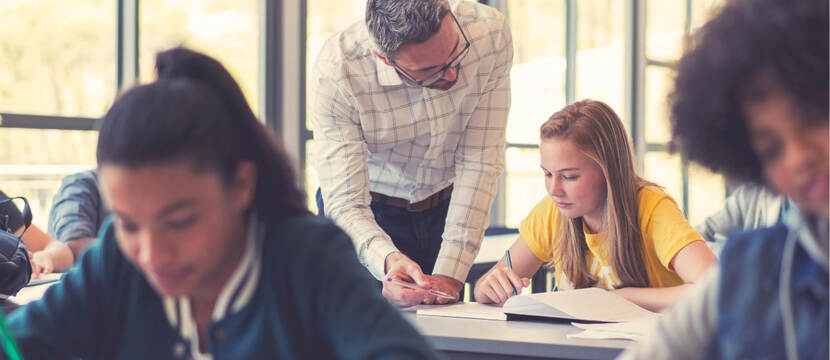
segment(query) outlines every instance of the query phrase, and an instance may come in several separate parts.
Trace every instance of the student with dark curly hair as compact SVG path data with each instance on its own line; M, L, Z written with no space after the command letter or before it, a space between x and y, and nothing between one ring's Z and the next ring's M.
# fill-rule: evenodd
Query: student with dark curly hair
M688 158L729 176L755 182L788 197L794 205L782 211L780 222L774 226L733 236L722 251L720 268L709 273L692 296L681 302L660 321L652 336L625 354L623 358L723 358L828 359L828 243L830 127L828 123L828 1L735 0L727 4L718 15L695 35L693 47L679 63L676 87L671 99L673 128L676 144Z

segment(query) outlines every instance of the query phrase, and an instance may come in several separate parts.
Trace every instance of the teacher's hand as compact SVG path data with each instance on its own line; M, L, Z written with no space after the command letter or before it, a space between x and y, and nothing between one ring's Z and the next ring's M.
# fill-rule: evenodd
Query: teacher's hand
M429 298L424 301L430 303L444 304L457 302L459 297L460 291L463 285L463 283L453 278L443 275L438 274L431 276L427 276L431 284L431 289L443 292L443 293L454 296L454 299L449 299L433 295L429 295Z
M400 252L392 252L386 258L385 263L386 277L401 281L414 283L426 289L430 288L431 284L427 276L424 275L419 265ZM430 297L428 291L411 289L398 285L387 282L383 278L382 285L382 295L395 305L401 307L405 307L417 305L423 303L429 303Z

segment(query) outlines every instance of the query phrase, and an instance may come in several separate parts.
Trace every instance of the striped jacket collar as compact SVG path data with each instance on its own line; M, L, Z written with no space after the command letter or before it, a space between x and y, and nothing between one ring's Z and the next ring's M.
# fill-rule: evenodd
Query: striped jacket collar
M259 224L256 214L252 213L248 222L244 253L236 269L220 292L213 309L212 321L215 323L234 313L239 311L250 302L258 285L262 263L260 255L265 228ZM166 317L173 328L177 329L181 337L190 346L187 350L193 359L211 359L210 354L199 353L199 346L198 331L195 320L192 316L190 298L182 298L162 297Z

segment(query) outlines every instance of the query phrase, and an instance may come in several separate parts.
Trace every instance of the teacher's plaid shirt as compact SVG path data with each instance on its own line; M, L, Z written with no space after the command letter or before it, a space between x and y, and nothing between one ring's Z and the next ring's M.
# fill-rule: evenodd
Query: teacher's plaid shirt
M510 103L510 71L513 54L511 32L504 16L494 9L474 2L451 2L452 10L471 43L470 51L461 63L457 83L447 91L436 90L406 85L392 67L386 65L373 54L374 44L364 22L359 22L326 41L314 65L311 80L311 121L314 132L312 160L318 174L326 212L352 238L361 262L379 279L384 276L384 264L387 254L397 250L391 239L377 224L370 206L370 191L418 202L454 183L441 247L433 272L464 282L477 253L489 220L489 210L497 189L497 181L504 168L505 129Z

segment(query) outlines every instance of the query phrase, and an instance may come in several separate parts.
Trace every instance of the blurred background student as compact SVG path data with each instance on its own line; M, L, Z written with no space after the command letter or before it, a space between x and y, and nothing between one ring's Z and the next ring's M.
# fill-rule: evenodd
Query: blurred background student
M716 213L709 216L694 228L702 235L715 254L719 254L729 235L736 232L747 231L774 225L781 220L781 216L791 204L790 200L768 188L760 185L750 183L738 186L726 199L724 207Z
M188 358L413 359L436 358L432 348L375 289L372 278L362 269L348 236L328 220L310 214L287 157L256 118L235 81L220 63L202 54L179 48L158 54L156 65L158 81L132 89L118 98L105 117L100 131L97 155L101 192L115 220L104 224L101 240L95 243L61 282L49 289L42 299L13 312L9 324L27 358Z
M679 304L662 319L650 338L629 350L623 357L649 359L725 358L828 359L828 247L830 127L828 123L828 63L828 2L824 0L785 2L774 0L736 0L728 3L717 17L701 28L695 36L692 48L680 61L672 103L673 133L681 151L690 159L734 178L752 181L791 199L794 205L783 210L780 221L774 226L733 236L726 244L720 258L720 267L708 274L692 296Z
M74 255L66 245L52 238L35 225L31 225L23 235L22 240L30 253L29 256L32 268L32 279L38 279L40 275L63 271L71 266L74 262ZM4 225L13 230L14 234L19 235L24 229L24 223L22 215L20 211L13 201L0 204L0 225ZM9 198L6 194L0 191L0 202Z
M50 211L47 230L49 235L68 246L72 251L75 258L79 258L82 252L95 241L99 230L103 223L110 213L105 206L98 189L98 178L96 170L89 170L67 176L62 180L60 188L53 198L52 205Z

